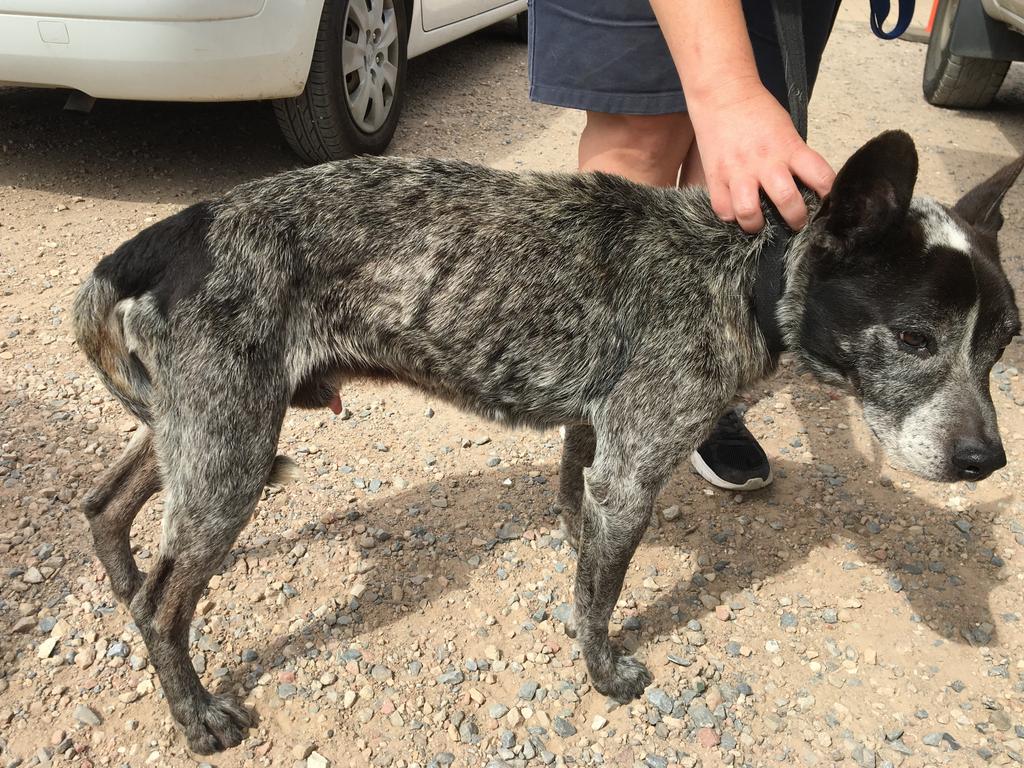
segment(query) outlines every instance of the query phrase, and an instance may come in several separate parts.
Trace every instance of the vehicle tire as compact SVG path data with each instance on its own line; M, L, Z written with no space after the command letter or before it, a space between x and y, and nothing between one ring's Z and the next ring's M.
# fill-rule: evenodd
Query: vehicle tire
M927 102L940 107L981 109L990 105L1001 85L1009 67L1009 62L958 56L950 52L950 43L959 0L942 0L937 8L926 56L923 79L923 91Z
M529 25L529 13L527 10L516 15L515 20L518 39L523 43L528 43Z
M302 159L315 163L346 158L358 154L379 154L385 151L396 129L404 97L407 62L407 31L406 4L401 0L325 0L315 44L309 75L303 92L297 97L274 100L274 114L289 145Z

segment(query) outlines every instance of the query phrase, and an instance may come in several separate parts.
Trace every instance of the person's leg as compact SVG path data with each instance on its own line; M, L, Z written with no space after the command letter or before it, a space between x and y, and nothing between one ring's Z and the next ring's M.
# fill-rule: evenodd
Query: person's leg
M693 145L694 132L689 117L685 112L656 115L630 115L588 111L586 125L580 137L578 166L581 171L601 171L619 175L639 183L666 187L677 185L680 167Z
M691 456L691 462L699 474L715 486L732 490L754 490L772 483L772 474L767 455L746 427L739 411L730 411L720 419L713 433ZM744 9L757 64L762 81L781 103L788 108L787 90L781 51L778 43L771 4L755 0L744 0ZM834 22L840 0L806 0L803 5L803 23L809 86L813 89L822 55ZM680 184L704 184L704 176L698 149L695 142L684 163L680 177Z

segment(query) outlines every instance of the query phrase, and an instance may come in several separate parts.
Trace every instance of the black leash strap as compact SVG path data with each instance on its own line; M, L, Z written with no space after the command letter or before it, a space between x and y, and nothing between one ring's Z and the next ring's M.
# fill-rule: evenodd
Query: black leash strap
M753 299L755 318L773 365L777 362L785 347L785 341L776 314L777 305L785 289L785 255L793 233L769 200L766 215L766 226L771 230L771 239L765 244L758 260ZM802 0L771 0L773 8L777 36L784 67L787 89L787 100L791 118L800 136L806 141L808 126L808 108L809 92L806 56L802 18Z
M808 127L808 108L809 92L806 56L802 18L802 0L772 0L777 36L782 57L787 87L787 98L790 115L799 134L806 142Z

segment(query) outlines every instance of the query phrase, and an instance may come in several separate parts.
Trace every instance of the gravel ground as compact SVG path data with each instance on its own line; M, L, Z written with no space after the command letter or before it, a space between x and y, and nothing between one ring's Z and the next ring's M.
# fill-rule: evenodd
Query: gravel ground
M659 499L659 513L632 565L612 623L617 638L645 658L656 679L641 701L617 707L590 689L580 655L563 631L575 559L548 510L556 488L559 435L508 431L401 388L357 385L343 392L344 414L295 412L286 421L281 448L303 467L304 482L270 490L199 606L193 629L193 662L209 685L241 692L262 718L245 744L204 764L189 754L171 721L139 633L112 599L76 502L135 427L90 373L72 341L67 312L77 284L101 256L154 220L242 180L292 166L265 105L172 105L101 103L90 116L62 113L57 93L0 90L0 686L0 766L430 766L615 765L965 766L1024 763L1024 661L1021 634L1024 510L1017 491L1024 454L1024 343L1012 344L992 381L1010 465L982 485L933 486L889 469L849 399L787 369L750 396L749 424L773 457L778 481L766 492L741 496L712 491L682 467ZM873 40L861 5L842 12L811 115L816 144L836 164L883 127L906 127L919 141L922 191L950 200L1024 149L1024 76L1014 68L994 112L956 114L926 107L919 94L924 47ZM569 169L581 116L527 103L525 49L499 28L414 61L407 112L394 145L395 153L455 156L509 168ZM1004 240L1008 273L1021 291L1024 189L1010 194ZM134 542L144 568L155 552L161 506L158 498L139 516Z

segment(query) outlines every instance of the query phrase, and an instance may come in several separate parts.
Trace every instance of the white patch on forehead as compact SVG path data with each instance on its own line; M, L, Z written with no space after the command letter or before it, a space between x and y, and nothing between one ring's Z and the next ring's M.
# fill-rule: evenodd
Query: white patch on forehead
M979 304L975 301L970 310L968 316L963 326L963 331L964 335L961 344L961 354L962 360L968 371L972 368L974 362L972 345L979 315Z
M915 197L911 204L911 211L919 217L925 239L925 243L928 248L937 247L943 247L966 253L970 252L970 244L967 236L962 229L939 203L933 199L925 197Z

